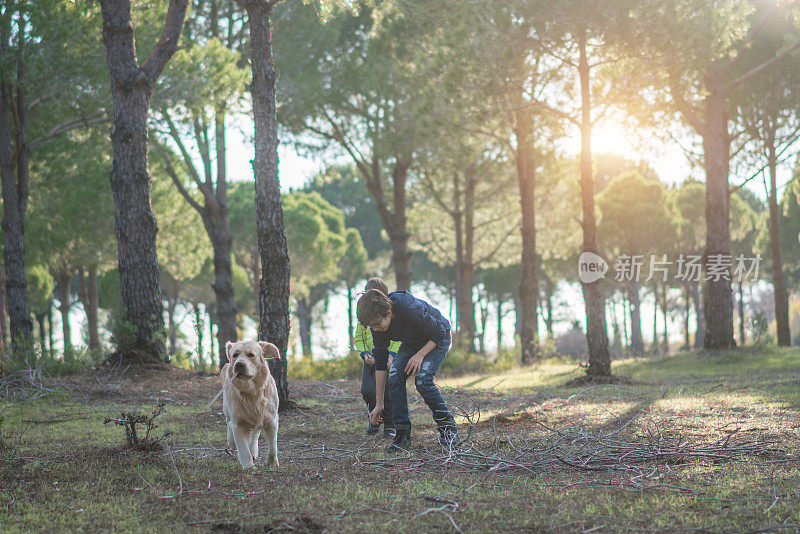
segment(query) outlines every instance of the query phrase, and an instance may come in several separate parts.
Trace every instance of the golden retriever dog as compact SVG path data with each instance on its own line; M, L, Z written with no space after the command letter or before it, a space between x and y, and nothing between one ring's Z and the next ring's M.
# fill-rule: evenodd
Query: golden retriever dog
M258 457L258 442L260 433L263 428L268 436L269 451L266 464L278 466L277 447L278 417L278 396L276 384L269 370L266 359L281 358L277 347L271 343L259 341L227 342L226 348L228 363L220 371L223 399L223 412L227 425L227 441L231 450L235 450L242 468L252 468Z

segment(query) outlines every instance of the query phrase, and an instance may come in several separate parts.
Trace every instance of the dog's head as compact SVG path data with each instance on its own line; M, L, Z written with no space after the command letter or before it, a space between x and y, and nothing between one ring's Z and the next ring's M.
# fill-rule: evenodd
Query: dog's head
M268 359L276 358L280 359L280 354L276 346L270 343L261 341L251 341L228 342L226 345L227 356L230 363L229 372L232 378L247 379L251 379L268 369L266 361Z

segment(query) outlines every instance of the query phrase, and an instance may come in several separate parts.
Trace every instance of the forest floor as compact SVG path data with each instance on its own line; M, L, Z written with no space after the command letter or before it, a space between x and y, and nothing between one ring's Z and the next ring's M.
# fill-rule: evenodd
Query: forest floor
M384 438L365 436L366 413L356 380L289 381L293 408L280 414L279 468L266 467L263 455L255 469L243 471L227 452L220 400L206 408L218 389L217 376L162 366L131 367L105 366L68 377L47 378L21 373L0 378L0 532L508 532L800 532L800 350L761 348L710 354L700 352L614 362L614 374L628 378L615 385L567 385L583 373L571 360L554 359L492 376L468 376L438 380L468 442L454 452L440 448L429 413L411 385L413 438L411 454L387 455ZM158 401L166 404L150 437L170 433L152 453L128 448L123 427L103 421L126 412L152 413Z

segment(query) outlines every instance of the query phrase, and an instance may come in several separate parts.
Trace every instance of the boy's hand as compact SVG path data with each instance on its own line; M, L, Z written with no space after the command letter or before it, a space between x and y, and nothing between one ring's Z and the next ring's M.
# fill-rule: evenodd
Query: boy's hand
M375 360L374 359L371 355L367 354L363 357L364 361L367 365L373 365L375 364Z
M377 405L370 414L370 422L374 425L379 425L383 420L382 415L381 415L384 409L384 405Z
M411 358L409 360L405 368L405 373L410 376L414 375L419 372L422 363L424 359L424 355L417 353Z

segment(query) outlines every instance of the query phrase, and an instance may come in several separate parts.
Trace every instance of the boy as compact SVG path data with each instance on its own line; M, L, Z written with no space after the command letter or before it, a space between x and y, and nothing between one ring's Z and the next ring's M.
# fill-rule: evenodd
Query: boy
M368 419L376 404L376 387L374 361L372 353L374 345L371 330L358 323L355 335L355 345L364 363L362 370L361 393L368 409ZM391 415L391 406L389 400L385 399L385 411L387 415L384 419L384 438L394 438L396 434ZM364 290L377 289L386 295L388 292L388 286L381 278L373 277L368 280ZM401 342L392 341L389 346L389 366L392 358L397 352ZM367 434L371 435L378 434L380 423L374 425L370 419L367 429Z
M406 381L409 376L414 375L416 388L430 409L440 434L439 443L444 447L455 447L460 442L454 420L432 378L442 365L450 344L450 324L435 307L405 291L397 291L387 295L371 288L357 302L357 316L360 323L371 328L373 334L376 384L376 405L370 416L372 424L378 424L382 419L386 385L389 340L400 340L401 345L388 372L388 385L396 434L394 441L386 450L392 452L410 449L411 428L407 402Z

